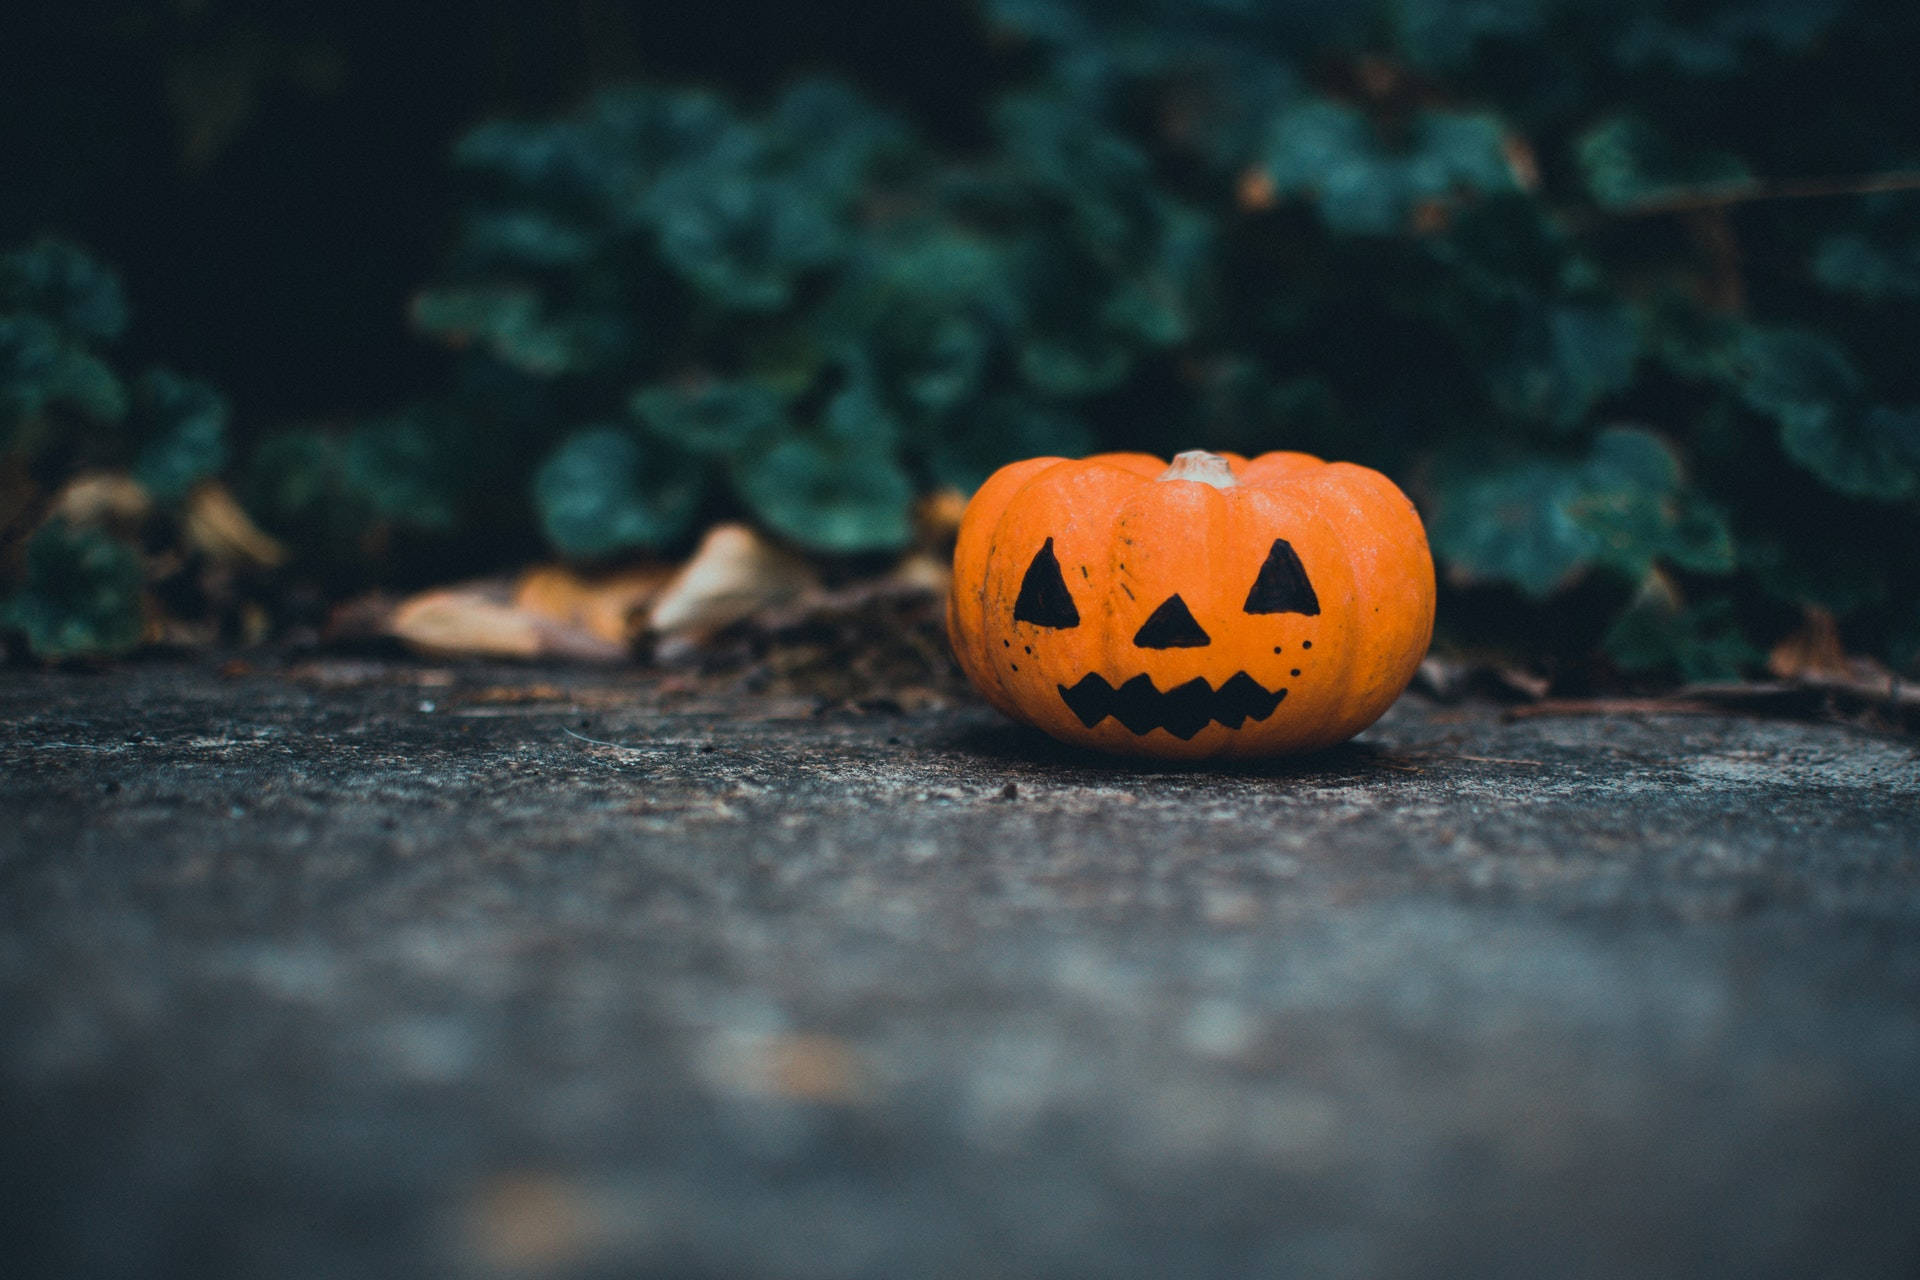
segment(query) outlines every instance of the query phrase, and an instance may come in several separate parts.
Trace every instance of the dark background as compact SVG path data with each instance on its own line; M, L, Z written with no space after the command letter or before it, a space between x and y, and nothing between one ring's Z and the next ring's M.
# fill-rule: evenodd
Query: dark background
M136 307L124 348L131 363L168 363L221 387L234 402L236 424L377 412L443 381L445 359L407 330L406 298L435 272L454 212L455 191L447 156L454 137L485 116L561 111L596 86L644 75L710 85L751 99L806 71L835 73L910 118L933 139L966 148L982 140L981 105L1000 64L971 5L857 0L822 8L743 0L387 2L380 0L81 0L0 6L0 245L55 233L86 244L121 273Z

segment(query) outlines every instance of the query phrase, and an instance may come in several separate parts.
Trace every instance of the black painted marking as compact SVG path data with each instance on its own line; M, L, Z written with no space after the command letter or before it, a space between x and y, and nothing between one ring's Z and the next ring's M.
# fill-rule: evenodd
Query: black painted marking
M1317 596L1296 553L1286 540L1276 538L1245 603L1245 612L1252 614L1298 613L1311 616L1321 613Z
M1044 627L1065 629L1079 626L1080 617L1067 588L1053 549L1053 538L1048 538L1034 558L1025 574L1014 608L1013 619Z
M1163 602L1148 618L1132 639L1136 647L1159 649L1202 647L1210 645L1210 638L1193 616L1177 592Z
M1072 687L1058 685L1061 698L1086 727L1093 728L1110 715L1137 736L1159 727L1179 739L1188 741L1211 721L1232 729L1238 729L1249 720L1260 721L1271 715L1287 694L1287 689L1269 691L1242 671L1214 690L1204 678L1197 678L1160 693L1146 674L1131 678L1116 689L1098 674L1088 674Z
M1292 669L1290 674L1294 677L1297 677L1301 675L1301 669Z

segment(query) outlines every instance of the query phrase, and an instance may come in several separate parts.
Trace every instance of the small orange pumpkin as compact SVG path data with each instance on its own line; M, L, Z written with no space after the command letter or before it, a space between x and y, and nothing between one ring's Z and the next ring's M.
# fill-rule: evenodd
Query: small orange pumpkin
M1194 451L1167 463L1142 453L1032 459L1003 466L973 496L960 525L948 615L950 641L967 676L997 709L1067 742L1112 752L1178 758L1266 755L1309 750L1345 740L1375 721L1405 688L1428 647L1434 618L1435 578L1424 529L1412 504L1392 482L1373 470L1296 453L1271 453L1252 459Z

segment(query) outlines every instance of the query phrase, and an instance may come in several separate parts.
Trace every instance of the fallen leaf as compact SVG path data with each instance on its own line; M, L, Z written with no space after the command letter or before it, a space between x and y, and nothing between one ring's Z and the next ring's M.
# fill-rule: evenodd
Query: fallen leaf
M1769 654L1766 665L1770 673L1781 679L1822 686L1837 686L1865 691L1889 689L1895 681L1891 671L1869 657L1848 655L1842 642L1834 614L1824 609L1810 606L1805 609L1803 626L1780 641Z
M714 632L765 609L788 602L817 584L812 568L798 556L771 543L746 526L726 523L708 531L694 554L653 601L647 620L650 630L671 636Z
M556 658L592 661L617 661L628 656L626 645L608 641L582 627L568 625L517 606L500 585L483 583L428 591L405 600L394 611L387 625L388 632L419 653L438 658L487 657L525 660Z
M183 539L188 546L223 564L261 569L276 568L288 559L288 551L281 543L260 529L223 485L216 481L207 481L196 487L188 497L183 518Z
M675 570L664 566L637 566L601 575L584 576L562 566L541 566L525 572L520 579L514 594L515 607L567 626L579 628L611 644L629 646L645 626L645 609L672 577Z
M144 521L152 509L152 500L146 489L131 476L121 472L96 471L81 473L67 482L54 499L50 515L63 518L73 524L130 528Z

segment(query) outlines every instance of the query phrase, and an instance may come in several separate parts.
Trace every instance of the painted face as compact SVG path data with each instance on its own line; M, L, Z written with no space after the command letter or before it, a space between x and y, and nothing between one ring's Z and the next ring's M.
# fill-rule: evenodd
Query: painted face
M1271 688L1243 669L1214 685L1203 675L1161 691L1144 671L1116 686L1098 672L1089 672L1071 686L1059 686L1060 699L1089 730L1110 716L1137 736L1160 729L1185 742L1211 723L1233 730L1270 717L1290 691L1284 683ZM1286 539L1275 539L1242 605L1243 614L1319 614L1319 602L1300 559ZM1013 621L1045 629L1068 630L1082 624L1049 537L1030 562L1013 609ZM1177 591L1153 608L1132 638L1133 647L1144 650L1198 649L1211 647L1213 639Z
M1175 756L1273 753L1337 741L1374 719L1411 676L1431 627L1432 576L1417 518L1395 489L1400 535L1411 526L1417 552L1396 567L1354 550L1331 513L1353 511L1352 494L1332 491L1353 479L1313 459L1289 468L1288 483L1267 482L1257 469L1279 454L1248 464L1206 455L1183 455L1174 467L1130 456L1012 467L1033 469L1011 494L991 492L999 474L974 499L999 516L983 530L970 507L956 558L956 592L950 620L962 666L997 706L1068 741L1118 752ZM1385 479L1356 468L1373 497ZM1378 615L1372 635L1357 630ZM967 572L980 575L967 596Z

